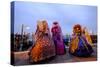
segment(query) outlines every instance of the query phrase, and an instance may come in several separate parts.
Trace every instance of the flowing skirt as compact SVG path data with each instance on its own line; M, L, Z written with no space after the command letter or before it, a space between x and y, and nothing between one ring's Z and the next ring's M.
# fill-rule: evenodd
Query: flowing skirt
M64 43L63 41L55 40L54 41L54 42L56 50L56 54L59 55L65 54L65 50L66 52L65 48Z
M49 36L45 36L41 38L38 38L40 39L36 41L35 46L33 46L30 52L30 56L31 62L37 62L43 60L44 60L53 56L55 56L55 46L52 40L49 40L51 39L47 37Z
M71 44L69 50L70 53L76 56L90 56L93 52L92 46L89 44L88 43L85 38L80 36L81 37L77 37L71 41Z

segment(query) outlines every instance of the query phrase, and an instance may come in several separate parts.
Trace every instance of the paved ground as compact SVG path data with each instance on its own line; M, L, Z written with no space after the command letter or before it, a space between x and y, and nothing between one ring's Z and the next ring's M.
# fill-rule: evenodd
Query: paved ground
M78 62L91 61L96 61L97 59L97 47L95 46L93 47L94 51L94 52L91 57L84 57L86 58L81 57L77 57L73 56L68 53L68 48L66 48L66 54L62 55L58 55L47 60L37 63L33 63L34 64L45 64L58 63L63 63L74 62ZM22 52L16 52L14 53L15 55L14 54L15 58L15 65L26 65L33 64L31 63L29 63L28 57L29 59L28 52L30 51L24 51Z

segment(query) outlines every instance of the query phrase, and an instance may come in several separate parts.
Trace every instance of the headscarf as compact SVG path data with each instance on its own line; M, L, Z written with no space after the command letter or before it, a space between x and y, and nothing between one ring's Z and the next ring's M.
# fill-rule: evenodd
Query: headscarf
M56 21L52 23L54 24L53 25L51 31L53 36L55 37L55 36L62 41L63 40L62 37L62 33L61 28L58 22Z
M50 34L50 33L48 25L46 20L38 20L37 23L37 29L35 35L36 40L35 38L36 41L37 39L45 34L51 35Z
M82 29L80 24L75 24L77 25L74 25L73 29L73 33L76 35L81 35L82 33Z

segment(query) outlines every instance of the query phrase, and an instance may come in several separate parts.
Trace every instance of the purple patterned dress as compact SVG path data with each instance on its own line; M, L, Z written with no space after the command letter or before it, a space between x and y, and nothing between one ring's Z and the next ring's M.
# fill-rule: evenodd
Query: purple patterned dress
M56 49L56 54L60 55L65 53L65 48L63 40L62 35L61 29L57 22L55 22L54 21L53 26L51 30L52 32L52 36Z

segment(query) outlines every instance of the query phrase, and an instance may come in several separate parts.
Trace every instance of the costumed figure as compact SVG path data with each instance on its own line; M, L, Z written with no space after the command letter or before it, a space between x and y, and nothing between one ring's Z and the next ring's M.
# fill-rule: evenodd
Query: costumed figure
M65 50L66 52L64 42L63 40L61 28L58 23L59 22L54 22L53 25L52 30L51 28L52 36L55 46L56 50L56 54L59 55L65 54Z
M85 34L86 39L91 46L93 46L92 40L90 34L87 29L88 28L84 27L83 30L82 29L84 36Z
M55 50L55 46L50 34L50 29L49 31L48 25L46 20L41 20L43 21L38 21L36 33L35 32L34 38L35 42L31 49L29 54L30 62L37 62L47 59L56 55Z
M73 33L71 41L69 48L69 53L75 55L75 56L79 56L83 57L90 56L93 52L92 46L90 44L87 40L86 37L82 32L82 30L81 25L77 24L73 27Z

